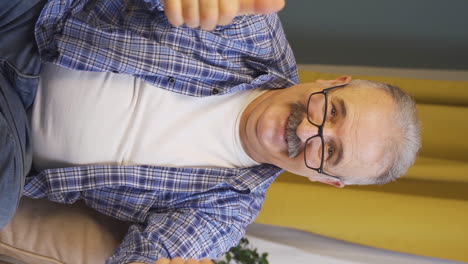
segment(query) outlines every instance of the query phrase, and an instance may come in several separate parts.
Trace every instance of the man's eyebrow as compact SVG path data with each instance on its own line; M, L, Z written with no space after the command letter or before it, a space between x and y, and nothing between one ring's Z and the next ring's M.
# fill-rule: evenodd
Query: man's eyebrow
M337 98L337 101L340 107L341 111L342 118L345 118L346 116L346 106L343 99L339 98Z

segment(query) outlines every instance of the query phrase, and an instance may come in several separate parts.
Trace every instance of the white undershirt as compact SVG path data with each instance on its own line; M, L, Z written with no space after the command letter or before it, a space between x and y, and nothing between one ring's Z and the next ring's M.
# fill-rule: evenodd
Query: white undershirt
M41 73L41 80L35 102L30 114L33 143L33 166L39 171L47 169L64 167L105 164L112 165L146 165L180 167L223 167L227 168L248 167L258 164L247 155L241 145L239 134L239 123L242 112L249 103L263 92L257 89L228 95L198 98L178 94L160 89L132 76L119 74L75 71L51 64L45 64Z

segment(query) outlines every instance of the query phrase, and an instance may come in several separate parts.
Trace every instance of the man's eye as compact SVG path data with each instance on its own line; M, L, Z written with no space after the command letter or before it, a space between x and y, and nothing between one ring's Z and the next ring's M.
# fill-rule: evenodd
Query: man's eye
M333 155L335 152L335 148L333 147L329 147L327 153L327 159L330 159Z
M331 114L333 117L337 115L337 111L335 107L332 105L331 112Z

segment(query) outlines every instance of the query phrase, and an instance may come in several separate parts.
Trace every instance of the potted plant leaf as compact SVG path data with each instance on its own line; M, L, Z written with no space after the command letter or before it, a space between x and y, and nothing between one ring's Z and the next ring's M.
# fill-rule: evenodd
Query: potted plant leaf
M269 263L267 259L268 253L264 253L260 254L255 247L255 249L248 245L250 244L247 238L242 238L239 244L235 247L233 247L227 252L219 259L215 261L215 264L267 264Z

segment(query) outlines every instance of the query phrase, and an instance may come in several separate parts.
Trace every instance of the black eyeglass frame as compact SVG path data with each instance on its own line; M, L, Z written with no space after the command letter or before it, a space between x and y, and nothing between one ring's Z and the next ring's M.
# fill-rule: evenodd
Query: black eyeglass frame
M309 97L307 105L307 112L306 112L309 123L317 127L318 131L317 135L313 136L306 140L304 147L304 161L307 168L314 170L321 174L341 180L341 178L327 173L323 171L324 160L325 144L323 136L323 129L325 124L328 111L328 92L334 89L344 87L348 85L347 83L327 88L319 92L312 93ZM324 115L323 120L321 125L316 124L310 120L309 109L310 104L312 96L316 94L322 94L325 96ZM307 164L307 154L306 147L311 139L319 137L321 141L321 158L320 167L317 168L311 167Z

